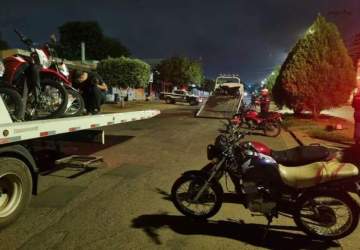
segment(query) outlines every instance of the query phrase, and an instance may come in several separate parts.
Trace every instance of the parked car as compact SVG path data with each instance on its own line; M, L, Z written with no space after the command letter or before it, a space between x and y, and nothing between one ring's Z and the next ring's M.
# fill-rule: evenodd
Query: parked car
M174 91L170 93L168 92L161 92L160 94L160 98L161 100L165 100L166 103L170 104L174 104L177 102L188 103L191 105L197 105L200 103L202 103L203 99L200 97L196 95L194 95L186 91L182 90L174 90Z

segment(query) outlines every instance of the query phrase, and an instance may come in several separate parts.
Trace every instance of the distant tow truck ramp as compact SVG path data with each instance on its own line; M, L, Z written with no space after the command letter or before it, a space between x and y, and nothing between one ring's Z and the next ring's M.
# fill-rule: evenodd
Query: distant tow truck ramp
M230 118L238 111L242 102L244 94L244 87L240 80L239 76L233 75L219 75L216 79L215 87L213 92L210 95L204 102L197 113L196 112L196 117L225 119Z

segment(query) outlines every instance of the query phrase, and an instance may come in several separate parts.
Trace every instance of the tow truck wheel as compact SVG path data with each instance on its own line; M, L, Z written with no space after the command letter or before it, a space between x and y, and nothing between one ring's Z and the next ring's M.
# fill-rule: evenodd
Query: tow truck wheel
M28 168L24 162L16 158L8 157L2 157L0 160L0 229L8 225L19 217L19 216L24 210L30 202L32 191L32 181L31 174Z
M192 106L198 105L198 101L194 100L191 100L189 104Z
M172 102L171 98L166 98L165 101L167 104L171 104Z

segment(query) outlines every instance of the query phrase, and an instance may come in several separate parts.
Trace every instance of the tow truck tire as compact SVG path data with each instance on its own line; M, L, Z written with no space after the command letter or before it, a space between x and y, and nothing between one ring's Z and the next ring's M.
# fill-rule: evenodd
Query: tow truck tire
M171 104L172 102L171 98L167 97L165 100L165 101L167 104Z
M194 106L198 105L198 101L194 100L192 100L188 103L192 106Z
M32 191L32 179L31 174L28 168L24 162L16 158L8 157L1 157L0 160L0 228L3 228L11 223L16 220L25 209L28 205L31 199Z

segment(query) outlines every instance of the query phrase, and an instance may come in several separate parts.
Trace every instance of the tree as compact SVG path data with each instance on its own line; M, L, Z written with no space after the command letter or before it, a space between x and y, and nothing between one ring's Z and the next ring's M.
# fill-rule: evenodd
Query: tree
M211 79L205 79L203 82L202 86L205 91L210 92L214 90L215 86L215 80Z
M345 103L351 91L355 84L355 72L349 55L336 26L326 21L320 14L308 30L303 38L299 40L288 56L281 68L279 74L272 92L275 102L280 106L285 105L297 112L305 110L312 111L314 117L317 118L321 110L339 106Z
M358 61L360 58L360 33L359 33L357 34L356 34L352 42L350 49L350 56L352 57L354 65L356 66Z
M8 43L5 41L0 39L0 50L4 50L9 49Z
M117 58L122 56L127 57L131 56L129 51L121 42L116 39L109 37L104 37L102 44L103 49L103 53L102 57L105 58L110 57Z
M275 83L280 71L280 67L282 66L279 65L277 66L276 66L272 72L268 76L265 81L265 87L270 91L271 91L273 87L275 84Z
M192 60L186 57L174 57L164 60L157 66L156 70L160 72L159 78L163 81L170 82L178 86L178 85L188 83L200 85L203 80L203 74L202 65L198 61Z
M81 57L81 48L80 46L81 42L85 42L86 48L86 58L97 60L104 59L108 57L130 56L129 50L125 47L116 39L105 36L100 26L97 22L93 21L84 22L76 21L74 22L68 22L59 27L60 38L61 56L71 60L79 60Z
M99 73L110 86L133 87L133 88L144 87L148 84L151 70L150 69L150 65L138 59L134 59L123 57L118 58L101 60L96 69Z

